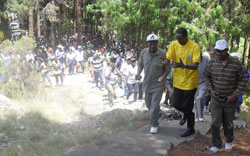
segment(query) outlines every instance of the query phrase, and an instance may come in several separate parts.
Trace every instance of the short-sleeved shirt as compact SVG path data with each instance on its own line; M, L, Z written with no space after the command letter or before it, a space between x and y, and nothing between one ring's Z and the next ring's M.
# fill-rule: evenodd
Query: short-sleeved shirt
M160 83L157 81L159 77L160 77L168 70L170 70L170 68L168 68L160 66L160 58L164 58L166 56L166 52L163 49L159 48L158 49L156 53L151 56L149 50L149 48L144 48L146 49L143 49L140 55L138 62L138 67L139 65L141 69L144 69L144 75L143 86L143 90L147 93L161 91L163 91L165 87L165 79L161 82Z
M128 82L126 83L130 84L134 84L138 81L135 79L135 77L137 73L137 68L132 66L131 63L129 66L128 64L128 69L126 73L125 74L127 77L128 75Z
M182 60L184 64L190 65L194 63L200 63L200 55L201 55L200 51L200 47L194 42L190 40L188 40L188 42L184 45L179 44L179 42L178 41L174 41L171 43L168 51L166 57L168 60L172 60L175 62L180 62L180 58ZM174 68L173 77L173 86L176 88L183 90L191 90L197 88L199 83L198 68L197 70L193 70L184 68L185 69L179 68Z

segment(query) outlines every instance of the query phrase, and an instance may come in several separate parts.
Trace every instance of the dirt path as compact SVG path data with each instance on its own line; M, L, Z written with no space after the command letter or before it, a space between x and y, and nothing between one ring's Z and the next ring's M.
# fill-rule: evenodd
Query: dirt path
M95 84L91 82L91 78L87 72L87 74L77 73L79 74L70 75L66 75L65 78L64 85L62 86L56 86L52 89L58 89L57 94L65 94L65 92L69 92L74 99L75 104L76 103L81 104L81 111L83 111L87 114L92 116L99 115L104 112L111 111L118 108L122 109L135 110L145 110L146 108L142 101L132 102L132 95L130 101L129 99L129 104L125 105L123 102L123 90L119 88L117 90L117 98L114 102L114 106L112 108L109 104L109 102L106 89L102 91L99 88L95 87ZM77 108L80 105L76 105Z

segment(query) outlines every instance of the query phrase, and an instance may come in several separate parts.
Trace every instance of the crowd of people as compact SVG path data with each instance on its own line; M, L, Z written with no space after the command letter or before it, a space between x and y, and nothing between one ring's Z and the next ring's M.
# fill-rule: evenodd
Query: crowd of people
M42 77L52 86L52 80L51 75L55 77L56 85L63 85L65 75L69 76L75 73L79 73L86 74L86 68L87 68L95 86L101 90L107 89L110 106L114 106L114 101L117 97L117 89L120 88L124 90L124 96L123 100L124 104L128 104L129 98L133 98L133 102L144 99L150 115L150 133L155 134L159 132L159 119L161 115L160 103L165 90L165 98L164 103L169 107L173 107L183 113L183 117L178 124L183 125L187 122L187 129L179 136L186 137L195 133L195 122L205 122L203 111L209 111L212 118L212 130L213 146L209 149L214 152L220 151L222 147L222 143L220 135L220 126L223 125L226 140L225 149L232 150L233 134L233 121L236 110L240 110L240 105L242 102L242 92L249 77L248 73L244 66L239 62L237 53L232 53L232 57L228 52L229 48L227 41L223 40L218 40L208 55L202 54L199 45L188 38L188 34L186 28L179 28L176 32L176 40L171 43L167 52L158 47L159 37L155 34L151 34L147 36L146 40L148 47L142 50L140 53L133 50L123 50L115 43L108 50L99 45L95 45L86 39L81 42L76 42L66 39L55 48L43 45L40 45L37 50L33 53L31 51L26 54L26 61L30 63L33 69L41 73ZM11 54L5 57L8 60L14 56Z

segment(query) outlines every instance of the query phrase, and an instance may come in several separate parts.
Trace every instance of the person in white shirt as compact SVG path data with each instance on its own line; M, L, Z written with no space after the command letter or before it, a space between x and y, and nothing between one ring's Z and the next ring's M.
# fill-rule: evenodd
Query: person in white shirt
M64 48L62 45L58 45L58 48L55 52L56 59L58 59L61 65L62 73L64 76L64 70L66 67L66 58Z
M127 99L126 101L128 93L128 88L126 84L125 86L126 82L125 79L126 81L126 75L128 68L129 64L130 65L131 58L132 57L128 56L126 57L126 61L123 63L120 71L122 78L124 90L124 103L127 104Z
M134 58L131 59L131 63L128 67L127 73L125 74L126 76L125 86L127 86L129 91L127 96L126 99L127 101L132 93L133 95L134 93L134 102L137 101L138 85L138 81L134 78L136 78L137 70L136 63L136 59Z
M77 65L78 63L81 67L82 71L83 74L84 70L84 54L83 50L81 46L78 46L78 50L76 50L76 57ZM77 71L78 73L78 69L77 67Z
M107 59L107 65L105 69L104 70L105 84L105 88L107 89L110 102L110 106L112 107L114 103L114 99L116 95L116 88L118 81L119 72L114 63L111 63L110 59Z
M48 64L48 60L45 60L45 61L41 63L40 68L39 72L40 71L42 75L43 78L44 76L45 80L46 78L49 83L52 88L52 83L50 78L49 75Z
M69 68L69 73L71 76L74 72L74 67L76 63L75 57L76 59L76 54L74 48L72 47L70 47L70 50L68 54L67 55L68 64Z

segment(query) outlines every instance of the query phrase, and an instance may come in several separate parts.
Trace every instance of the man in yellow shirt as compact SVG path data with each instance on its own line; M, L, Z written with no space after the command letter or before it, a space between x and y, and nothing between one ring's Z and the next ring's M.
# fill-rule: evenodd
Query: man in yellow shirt
M174 68L173 77L173 83L174 91L172 101L172 105L178 110L184 113L184 118L180 121L180 125L184 125L187 120L187 128L181 135L181 137L186 137L194 133L195 116L192 111L194 106L194 96L199 82L198 69L198 65L200 62L200 47L194 42L188 39L187 30L184 28L179 28L176 32L176 40L171 43L168 51L166 55L167 60L163 61L162 64L166 64L170 62L172 63Z

